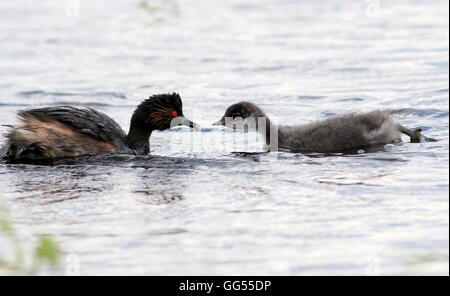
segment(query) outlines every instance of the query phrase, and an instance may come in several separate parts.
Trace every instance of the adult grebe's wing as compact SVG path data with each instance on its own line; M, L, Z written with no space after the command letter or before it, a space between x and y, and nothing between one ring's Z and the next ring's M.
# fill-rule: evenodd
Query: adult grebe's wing
M66 106L60 107L50 107L17 112L21 123L12 127L7 136L6 149L2 149L1 159L11 163L32 163L44 159L53 159L91 155L112 154L118 152L130 152L126 144L126 135L117 123L103 113L87 108L83 109Z
M105 114L90 108L77 108L69 106L60 106L56 107L48 107L23 111L22 114L30 115L41 121L55 120L66 125L75 131L89 136L97 140L108 142L120 148L121 147L126 146L126 134L119 125L115 121Z

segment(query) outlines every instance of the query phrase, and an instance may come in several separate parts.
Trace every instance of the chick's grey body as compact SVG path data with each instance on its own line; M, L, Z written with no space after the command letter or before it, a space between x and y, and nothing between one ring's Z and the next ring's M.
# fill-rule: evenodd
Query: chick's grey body
M290 128L280 127L278 131L278 147L280 148L305 152L338 152L370 146L397 142L401 141L401 134L396 124L387 112L375 111L374 112L359 114L349 114L331 118L308 124L297 126Z
M387 112L377 111L365 113L355 113L338 116L318 121L308 124L291 127L283 127L270 120L264 112L259 107L252 103L248 102L240 102L229 107L226 111L224 116L214 125L223 125L232 128L241 129L246 127L254 129L262 135L265 140L266 144L270 150L283 149L299 152L320 152L324 153L341 152L372 146L387 144L401 141L401 133L405 133L415 142L419 142L421 137L425 140L434 140L420 135L420 130L411 130L397 124Z

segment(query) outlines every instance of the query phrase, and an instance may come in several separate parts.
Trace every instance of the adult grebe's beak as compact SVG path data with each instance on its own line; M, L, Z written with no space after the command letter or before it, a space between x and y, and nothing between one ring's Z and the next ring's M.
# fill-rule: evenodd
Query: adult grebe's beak
M193 129L198 131L201 130L201 126L191 121L189 121L189 127Z
M225 121L224 117L218 121L214 123L213 122L213 126L223 126L225 125Z
M172 121L172 126L181 126L181 125L189 127L196 130L201 130L201 126L191 121L185 117L184 116L180 116L175 118Z

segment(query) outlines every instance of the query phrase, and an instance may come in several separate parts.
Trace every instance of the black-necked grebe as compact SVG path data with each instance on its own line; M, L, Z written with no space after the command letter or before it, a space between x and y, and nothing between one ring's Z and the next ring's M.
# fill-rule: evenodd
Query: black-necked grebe
M264 137L266 144L273 150L279 148L293 151L304 152L315 152L324 153L343 152L371 146L400 142L402 132L411 138L411 142L432 141L436 140L427 138L420 134L421 129L411 130L395 123L393 119L387 112L377 111L359 114L348 114L331 118L308 124L297 126L291 128L281 127L271 121L261 109L253 103L247 102L240 102L229 107L222 118L213 125L221 125L236 129L251 128L256 129ZM278 142L271 140L276 138Z
M153 130L165 130L176 125L185 125L195 129L199 126L184 117L182 107L182 101L178 93L154 95L144 101L137 107L132 116L128 136L115 121L106 115L90 108L77 108L69 106L51 107L23 111L19 111L18 115L21 123L13 127L7 135L7 142L1 153L0 158L10 163L32 163L44 159L49 159L119 153L130 153L138 155L145 155L149 153L149 140Z

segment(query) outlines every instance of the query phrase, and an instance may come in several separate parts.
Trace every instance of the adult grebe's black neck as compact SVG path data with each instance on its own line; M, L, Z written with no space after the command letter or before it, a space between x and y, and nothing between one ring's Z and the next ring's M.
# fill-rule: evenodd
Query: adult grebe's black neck
M140 155L147 155L150 151L149 144L149 140L151 135L153 131L148 129L132 119L129 132L127 136L127 141L129 148L134 150Z
M196 126L195 124L185 118L183 114L181 97L178 94L174 93L172 94L164 94L154 95L145 100L139 105L137 107L132 115L129 132L127 136L127 144L128 148L132 149L139 155L145 155L149 153L150 148L149 140L152 133L154 130L163 131L171 128L172 119L178 118L179 125Z

